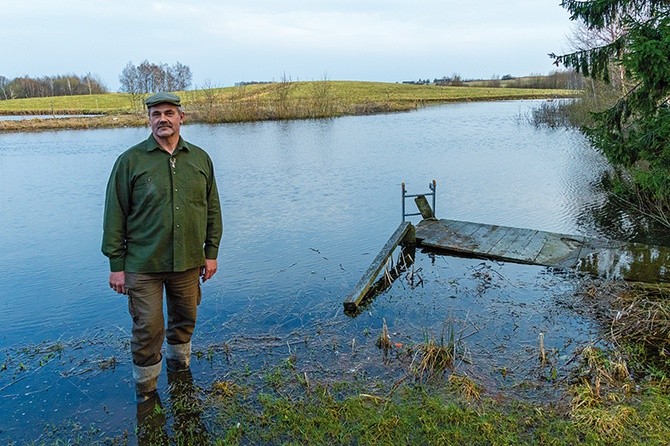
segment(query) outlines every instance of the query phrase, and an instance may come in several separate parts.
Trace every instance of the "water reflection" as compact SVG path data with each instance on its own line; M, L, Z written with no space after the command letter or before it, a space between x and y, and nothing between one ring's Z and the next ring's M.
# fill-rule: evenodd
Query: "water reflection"
M159 394L157 393L147 400L137 404L136 413L137 441L139 446L174 444L199 445L210 444L211 438L202 419L203 408L198 389L194 383L191 370L168 371L168 385L169 405L165 406L162 402ZM168 421L172 422L171 427Z
M139 446L169 444L169 438L167 430L165 410L158 393L156 393L147 400L137 404L136 413L137 441Z
M620 244L608 249L601 249L591 253L581 259L577 267L580 271L590 273L600 277L611 279L621 279L653 283L658 282L670 282L670 272L667 267L670 263L670 248L664 247L658 247L639 244Z
M641 212L635 211L632 204L611 195L607 195L600 203L591 207L582 217L582 221L590 221L597 227L604 238L655 245L670 246L670 232L667 227L655 219L645 215ZM597 188L602 191L608 189L611 185L610 171L604 171L596 180Z

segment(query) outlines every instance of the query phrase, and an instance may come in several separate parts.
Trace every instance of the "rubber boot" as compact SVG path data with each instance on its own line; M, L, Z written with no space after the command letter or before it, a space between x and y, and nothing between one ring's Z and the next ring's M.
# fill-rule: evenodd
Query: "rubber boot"
M170 372L177 372L189 370L190 366L191 348L191 342L181 344L167 344L166 351L166 360L167 370Z
M133 376L135 380L136 394L136 399L137 403L141 403L151 398L157 391L157 381L162 368L162 363L160 362L151 366L143 367L133 364Z

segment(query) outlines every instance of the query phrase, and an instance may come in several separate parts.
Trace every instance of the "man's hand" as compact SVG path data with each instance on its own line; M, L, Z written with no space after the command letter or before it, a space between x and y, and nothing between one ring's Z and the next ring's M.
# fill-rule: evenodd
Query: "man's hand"
M212 277L216 273L217 269L217 259L205 259L205 265L201 269L200 274L203 283Z
M111 272L109 278L109 284L111 288L120 294L126 294L125 285L125 271L120 271L118 272Z

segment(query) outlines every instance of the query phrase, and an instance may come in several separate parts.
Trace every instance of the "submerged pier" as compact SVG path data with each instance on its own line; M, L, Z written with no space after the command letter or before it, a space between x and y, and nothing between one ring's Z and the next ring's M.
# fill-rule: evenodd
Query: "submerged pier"
M601 277L646 282L670 282L670 248L661 246L652 246L641 244L519 228L443 219L438 220L422 220L416 227L417 246L469 256L580 271L595 274Z
M670 282L670 247L651 246L643 244L601 239L529 229L445 219L436 219L424 195L407 195L403 184L403 221L368 269L357 285L344 302L345 312L356 312L372 291L390 287L389 280L397 278L400 270L413 262L415 248L463 256L543 266L592 274L604 278L644 282ZM399 244L403 249L403 266L396 266L394 270L377 281L376 288L373 284ZM420 214L406 214L404 203L406 196L414 197ZM421 215L423 219L415 227L404 219L408 215ZM432 182L430 195L435 196L435 181Z

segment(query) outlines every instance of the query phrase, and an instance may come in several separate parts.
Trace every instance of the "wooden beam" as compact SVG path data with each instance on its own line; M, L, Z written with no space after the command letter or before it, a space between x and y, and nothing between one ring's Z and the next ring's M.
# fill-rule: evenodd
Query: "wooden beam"
M402 244L401 252L395 266L389 269L387 268L372 285L361 300L361 304L370 302L390 288L394 281L397 279L413 265L416 255L416 245L410 245ZM354 317L358 315L362 310L360 304L355 307L351 306L345 311L347 315Z
M424 195L419 195L415 198L415 202L424 220L433 219L435 218L434 212L431 207Z
M346 312L355 312L358 306L366 296L375 279L381 271L397 246L402 243L409 244L413 244L415 236L415 227L409 222L402 222L375 258L370 266L343 304Z

